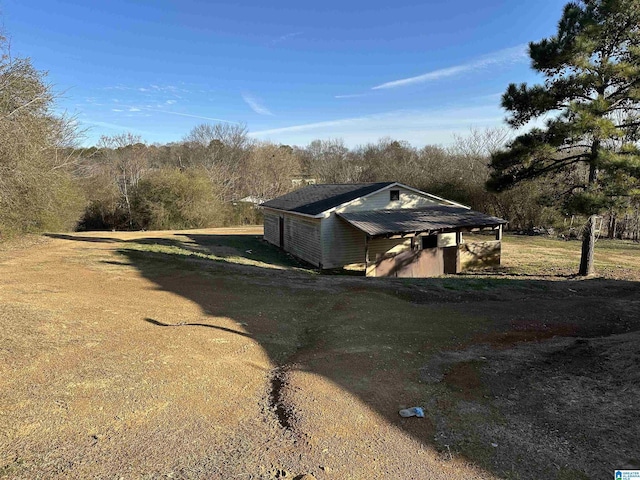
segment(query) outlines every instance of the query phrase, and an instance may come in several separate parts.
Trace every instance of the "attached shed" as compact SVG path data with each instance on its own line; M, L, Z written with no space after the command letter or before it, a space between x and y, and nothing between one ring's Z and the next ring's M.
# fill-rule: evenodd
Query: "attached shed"
M389 276L422 277L458 272L470 265L499 265L502 228L504 220L473 211L465 206L396 182L356 184L312 185L264 203L264 239L318 268L336 268L354 264L364 265L367 276ZM495 234L495 240L468 243L463 242L462 232L489 230Z

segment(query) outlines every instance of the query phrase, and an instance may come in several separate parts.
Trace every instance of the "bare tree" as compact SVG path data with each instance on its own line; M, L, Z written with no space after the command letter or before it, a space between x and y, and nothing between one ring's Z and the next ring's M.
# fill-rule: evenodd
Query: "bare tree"
M28 58L12 58L8 43L4 37L0 36L0 231L18 233L28 231L57 230L71 228L77 220L84 201L79 190L72 180L70 171L73 155L73 147L78 134L72 119L53 113L56 96L51 85L46 82L46 74L35 69Z
M204 168L207 172L216 196L223 201L231 201L241 189L242 177L247 157L254 143L248 136L246 126L233 124L202 124L193 128L183 141L183 145L187 148L189 165Z
M245 174L245 186L247 193L263 199L270 199L286 193L292 190L292 177L300 173L301 165L300 161L291 148L268 143L254 145L248 158L247 167Z
M468 135L464 136L457 134L454 135L455 142L448 150L451 155L455 157L458 168L464 171L466 177L473 183L484 182L488 179L489 173L489 164L491 155L504 147L510 139L512 135L508 129L497 127L482 129L472 128Z
M365 181L364 174L364 168L356 162L357 156L346 147L342 139L330 139L326 140L314 140L304 149L301 152L303 170L322 183L354 183Z
M133 219L131 205L131 198L133 191L137 186L143 175L147 167L147 148L140 137L131 133L125 133L112 136L101 136L99 143L99 147L103 149L103 155L106 161L106 164L117 187L120 193L124 208L126 209L129 228L133 228Z

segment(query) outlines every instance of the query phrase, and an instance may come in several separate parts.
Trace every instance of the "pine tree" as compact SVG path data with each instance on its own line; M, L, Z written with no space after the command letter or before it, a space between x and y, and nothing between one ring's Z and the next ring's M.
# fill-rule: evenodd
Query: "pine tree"
M535 128L511 142L507 149L494 154L491 161L492 173L487 186L494 191L501 191L521 181L547 175L571 173L576 181L566 189L565 205L569 211L590 216L584 231L579 275L593 274L594 228L597 214L639 192L640 164L640 0L582 0L566 4L555 36L528 44L533 68L546 78L543 85L511 84L502 97L502 106L509 112L508 123L516 129L543 115L549 115L545 128Z

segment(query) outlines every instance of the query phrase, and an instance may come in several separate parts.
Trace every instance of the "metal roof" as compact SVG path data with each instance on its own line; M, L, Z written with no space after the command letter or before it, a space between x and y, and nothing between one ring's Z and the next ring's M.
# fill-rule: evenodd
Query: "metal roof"
M371 236L386 236L410 233L451 231L463 228L474 228L493 227L508 223L502 219L471 210L459 207L442 205L436 205L417 209L402 209L336 213L345 220L356 228Z
M395 183L396 182L381 182L377 183L341 184L326 184L310 185L261 204L262 206L275 209L310 215L317 215L333 208L360 197L382 189Z

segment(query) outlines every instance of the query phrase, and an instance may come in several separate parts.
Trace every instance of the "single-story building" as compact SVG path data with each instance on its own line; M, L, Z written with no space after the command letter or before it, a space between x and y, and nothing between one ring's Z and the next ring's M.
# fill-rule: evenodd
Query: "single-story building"
M338 268L354 264L363 264L367 276L423 277L459 272L468 266L500 265L502 227L507 221L472 210L468 207L396 182L381 182L361 184L326 184L310 185L262 204L264 216L264 239L308 263L322 269ZM483 231L493 234L493 238L482 236L479 241L466 242L463 233Z

